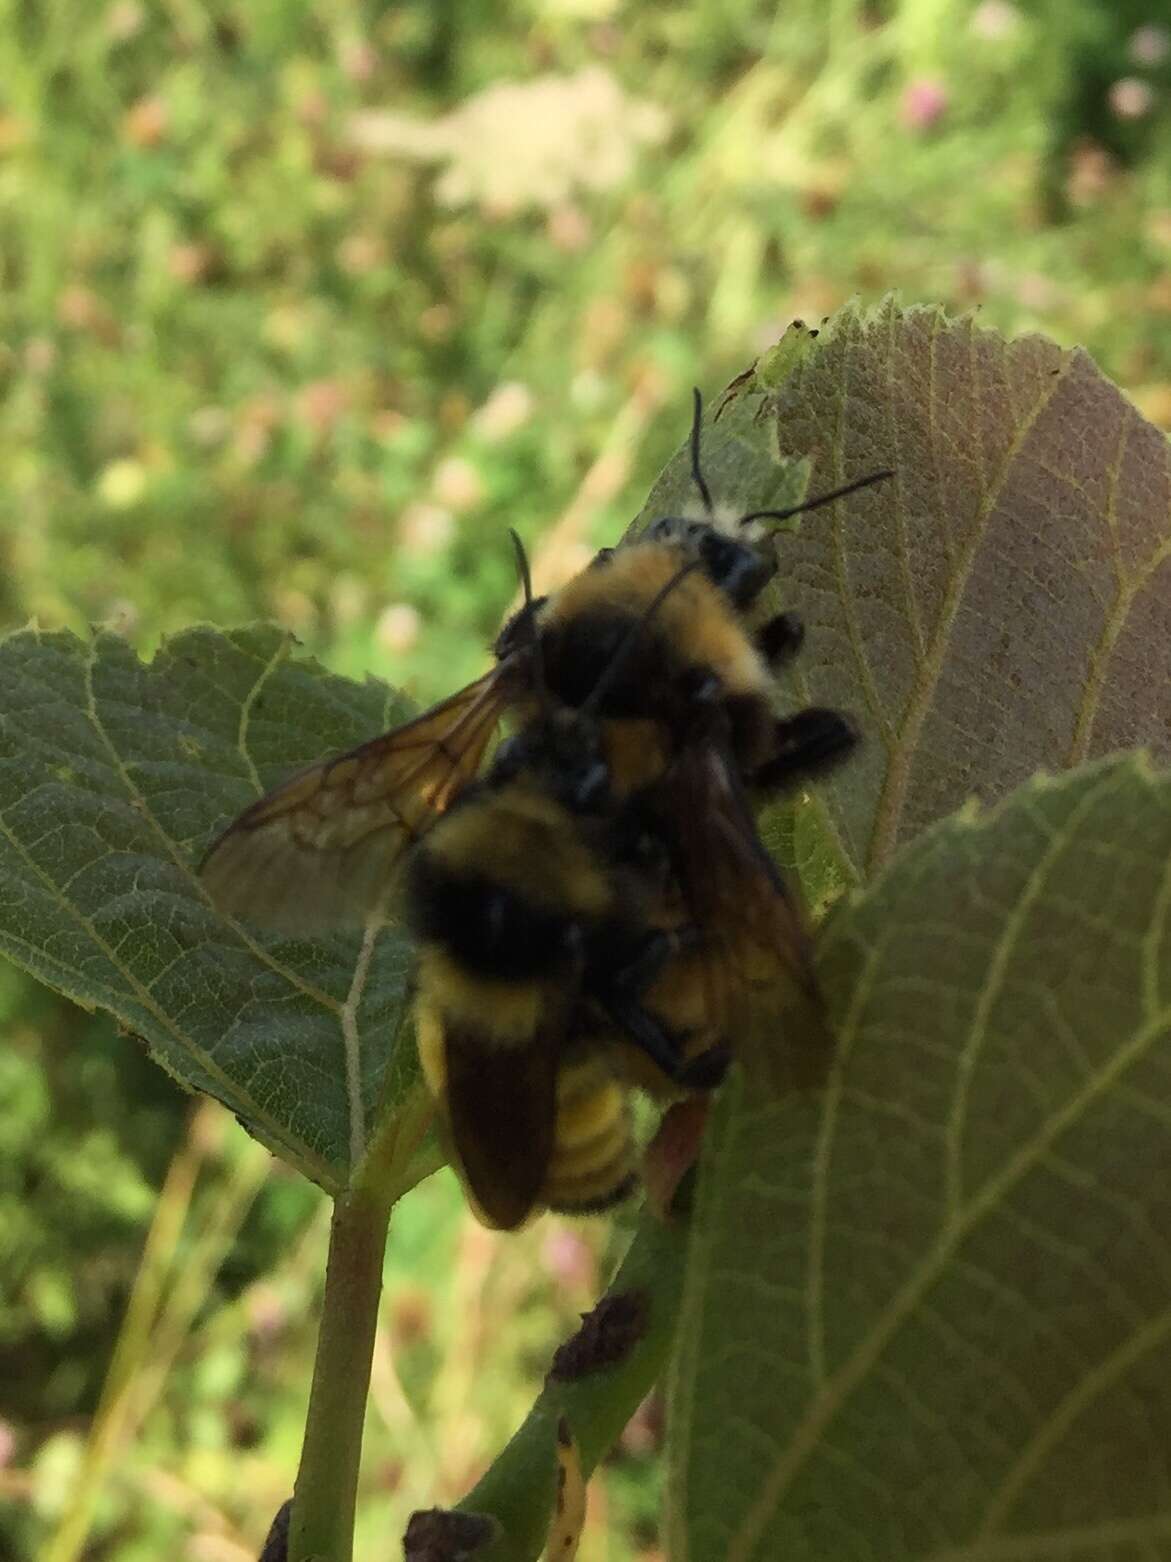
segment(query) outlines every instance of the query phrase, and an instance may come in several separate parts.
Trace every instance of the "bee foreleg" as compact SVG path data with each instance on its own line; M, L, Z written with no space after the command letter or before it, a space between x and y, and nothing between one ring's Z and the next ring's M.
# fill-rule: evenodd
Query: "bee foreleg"
M758 767L749 778L749 788L759 793L778 792L799 784L808 778L823 773L845 758L857 744L858 736L853 724L838 712L820 708L809 708L776 723L773 736L773 756Z
M775 669L796 655L802 645L804 637L804 625L797 615L790 613L780 613L766 621L755 633L754 640L757 649L769 667Z

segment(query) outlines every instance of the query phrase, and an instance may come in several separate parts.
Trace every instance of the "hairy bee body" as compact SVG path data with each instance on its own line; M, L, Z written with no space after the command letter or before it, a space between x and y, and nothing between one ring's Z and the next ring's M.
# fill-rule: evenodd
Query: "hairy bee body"
M495 669L407 724L307 770L252 804L212 843L200 868L209 894L224 911L300 935L398 910L416 940L415 1023L421 1067L444 1120L454 1162L483 1221L513 1229L538 1208L603 1209L631 1188L636 1160L628 1093L634 1085L662 1098L718 1083L730 1050L766 1080L778 1049L777 1025L751 1025L790 978L816 1002L804 922L756 833L755 804L843 759L856 741L851 724L836 712L810 708L785 717L775 712L776 670L801 647L801 625L787 613L752 622L776 563L740 529L721 526L699 469L699 394L692 434L693 473L708 519L660 518L638 539L608 550L552 597L533 600L519 543L526 602L497 638ZM478 780L500 717L509 713L517 727Z
M756 550L730 538L718 553L702 546L696 534L721 538L714 526L690 521L682 531L663 530L603 552L594 563L555 594L533 605L531 629L518 614L497 641L497 653L506 663L526 634L535 634L549 694L569 708L579 709L603 687L596 714L604 730L613 787L620 798L658 788L682 752L718 751L750 794L759 800L826 769L847 755L856 742L852 724L837 712L811 708L784 719L776 713L777 670L799 650L804 635L793 615L777 614L754 629L749 614L771 573L771 566L751 570L744 558L761 563ZM700 565L663 599L650 625L631 642L633 632L657 594L689 563ZM516 703L522 725L531 717L533 696L522 693ZM616 676L609 676L620 646L629 646Z
M454 1160L480 1217L491 1225L512 1229L540 1207L579 1212L604 1208L631 1191L636 1157L624 1072L614 1067L628 1026L662 1050L661 1065L648 1071L667 1088L666 1067L681 1076L687 1058L658 1016L641 1004L641 989L656 981L675 950L680 932L653 925L651 870L623 861L618 829L599 781L593 746L580 764L566 769L556 752L545 769L537 758L556 744L538 745L531 736L528 752L503 757L479 786L468 791L417 847L408 870L405 910L416 944L415 1032L424 1076L445 1117ZM583 784L594 801L582 807Z

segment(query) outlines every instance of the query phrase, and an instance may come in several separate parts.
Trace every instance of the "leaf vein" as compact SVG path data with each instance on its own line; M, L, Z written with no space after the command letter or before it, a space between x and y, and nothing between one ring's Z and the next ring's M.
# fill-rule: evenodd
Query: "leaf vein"
M794 1478L816 1448L820 1436L874 1364L887 1344L913 1313L930 1286L936 1281L964 1238L999 1206L1060 1135L1070 1129L1128 1069L1142 1059L1171 1023L1171 1012L1160 1015L1123 1045L1089 1082L1057 1111L1026 1141L1000 1172L989 1178L971 1199L960 1220L942 1232L875 1321L809 1407L753 1505L747 1509L726 1553L729 1562L748 1562L767 1523Z
M215 911L204 887L188 860L162 826L145 796L136 785L122 757L107 730L99 712L93 677L97 654L97 638L90 640L85 667L86 713L96 734L106 750L131 804L147 823L168 857L201 902ZM233 918L221 917L224 924L229 927L257 960L283 978L292 986L330 1012L340 1014L341 1004L337 999L303 978L298 972L278 961Z
M284 638L278 641L271 657L262 669L241 703L237 734L237 748L248 770L251 781L258 795L263 794L264 788L257 768L248 748L248 734L253 706L262 689L275 670L286 658L288 650L288 640Z
M897 737L890 749L890 760L875 811L868 860L870 868L885 859L894 844L909 782L911 759L946 659L946 652L957 612L990 520L995 511L1016 457L1056 393L1056 383L1053 379L1019 423L994 479L980 484L981 502L968 538L960 552L958 565L944 592L932 644L908 698Z

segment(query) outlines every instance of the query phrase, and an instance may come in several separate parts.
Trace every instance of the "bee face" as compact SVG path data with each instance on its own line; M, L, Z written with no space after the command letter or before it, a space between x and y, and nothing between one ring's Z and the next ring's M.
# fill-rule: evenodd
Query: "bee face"
M680 548L687 556L699 558L705 575L727 598L736 609L743 611L751 606L775 572L775 564L749 543L725 532L709 520L690 520L683 517L662 517L655 521L643 534L646 539Z

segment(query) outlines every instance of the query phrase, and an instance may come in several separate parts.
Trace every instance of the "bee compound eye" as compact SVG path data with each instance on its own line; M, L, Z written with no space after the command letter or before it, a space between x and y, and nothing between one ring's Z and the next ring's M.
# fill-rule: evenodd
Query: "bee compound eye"
M710 530L701 543L701 553L705 574L737 606L748 607L765 587L773 572L773 565L749 545Z

